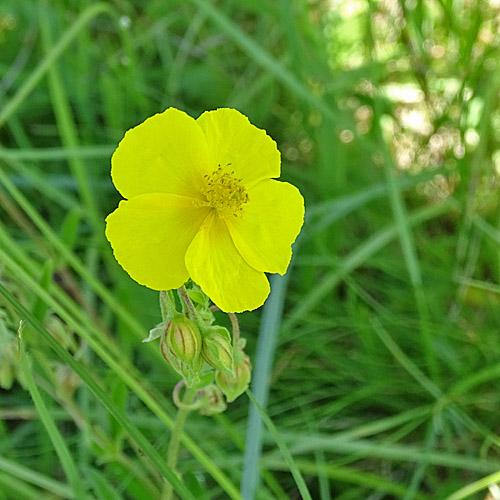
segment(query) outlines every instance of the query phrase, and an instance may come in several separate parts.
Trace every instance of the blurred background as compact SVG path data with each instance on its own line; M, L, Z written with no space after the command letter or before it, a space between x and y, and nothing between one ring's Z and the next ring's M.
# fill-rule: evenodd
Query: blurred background
M0 500L77 498L31 398L19 359L17 336L21 304L88 370L128 420L164 455L169 435L167 419L175 414L169 395L178 378L164 364L156 344L139 343L160 320L156 293L135 284L115 262L104 236L104 218L121 199L110 182L110 156L126 130L173 105L194 116L218 107L236 107L275 139L282 154L282 178L298 185L306 199L306 221L288 277L282 315L278 305L266 306L278 319L267 334L278 339L272 372L262 383L270 392L267 411L292 453L314 499L486 499L489 486L500 481L500 219L499 0L230 0L114 1L98 3L88 0L0 1L0 283L6 290L0 298ZM162 478L119 421L110 416L77 375L28 327L25 334L31 369L49 415L66 442L89 499L158 499ZM240 480L257 472L243 458L249 400L243 395L220 417L191 416L186 429L195 446L181 456L180 465L190 490L200 499L238 498ZM300 499L299 491L272 437L264 432L259 487L244 499ZM262 311L239 315L254 367L260 364L255 350Z

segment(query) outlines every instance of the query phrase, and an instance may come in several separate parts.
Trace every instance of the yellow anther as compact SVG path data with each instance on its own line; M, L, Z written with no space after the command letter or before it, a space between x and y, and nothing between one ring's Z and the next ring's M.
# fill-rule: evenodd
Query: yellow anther
M221 216L227 217L229 216L240 217L243 205L248 202L248 195L246 192L241 179L234 177L234 171L224 172L224 167L219 166L211 174L204 176L204 185L200 191L206 200L197 202L198 206L209 206L217 210Z

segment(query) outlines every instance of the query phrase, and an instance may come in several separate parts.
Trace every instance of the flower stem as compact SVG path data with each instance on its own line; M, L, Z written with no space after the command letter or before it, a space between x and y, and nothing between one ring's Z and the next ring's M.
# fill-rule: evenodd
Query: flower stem
M197 315L196 310L190 298L184 285L183 286L177 289L180 298L183 305L183 311L185 307L187 307L187 311L189 316L191 320L195 321L197 319Z
M228 315L231 321L233 333L233 346L235 350L238 349L239 345L240 332L239 323L236 314L232 313L228 313Z
M177 474L177 462L180 446L181 437L186 419L191 410L190 408L187 407L183 408L179 408L177 414L169 444L167 452L167 467L173 472ZM162 500L172 500L174 492L172 485L165 481L161 499ZM193 400L196 394L196 390L187 388L183 401L184 405L189 405ZM174 390L178 390L177 386Z

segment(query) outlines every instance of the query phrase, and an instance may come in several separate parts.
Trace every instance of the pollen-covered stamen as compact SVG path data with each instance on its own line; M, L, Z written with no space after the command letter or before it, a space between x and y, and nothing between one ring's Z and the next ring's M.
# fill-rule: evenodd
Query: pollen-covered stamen
M248 196L242 183L242 180L235 177L233 171L224 172L225 168L220 165L212 174L204 176L204 185L201 190L205 200L200 202L200 205L214 207L222 216L233 216L237 217L241 215L243 205L248 202Z

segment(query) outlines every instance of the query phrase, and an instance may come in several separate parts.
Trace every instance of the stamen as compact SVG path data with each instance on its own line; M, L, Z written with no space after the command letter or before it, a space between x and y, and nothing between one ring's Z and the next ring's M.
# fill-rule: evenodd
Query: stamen
M199 201L195 204L199 206L209 206L217 210L221 216L225 217L229 216L240 217L242 210L244 204L248 202L248 196L242 183L242 179L239 179L234 176L234 171L224 172L224 167L219 164L216 170L209 175L204 175L204 185L201 191L206 201ZM228 163L226 167L232 164Z

